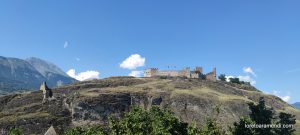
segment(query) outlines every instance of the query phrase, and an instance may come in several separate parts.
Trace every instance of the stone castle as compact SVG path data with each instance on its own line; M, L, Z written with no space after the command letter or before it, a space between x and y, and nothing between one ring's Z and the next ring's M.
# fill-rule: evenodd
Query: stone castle
M174 77L179 77L196 78L202 78L208 80L216 81L217 80L216 76L216 68L213 69L213 71L206 74L203 73L203 68L201 67L197 67L193 70L192 70L188 67L181 70L160 70L157 68L150 68L145 70L144 73L144 77L155 77L159 76Z

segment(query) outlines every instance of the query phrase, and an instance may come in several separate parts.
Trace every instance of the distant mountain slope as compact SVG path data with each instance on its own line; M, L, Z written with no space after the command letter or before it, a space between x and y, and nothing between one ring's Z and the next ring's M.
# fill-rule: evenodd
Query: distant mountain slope
M43 81L47 81L50 86L52 87L62 83L67 84L74 82L76 81L70 77L67 76L63 71L53 64L50 63L37 58L31 58L26 61L21 59L4 57L0 56L0 94L15 92L20 90L24 90L37 89L39 86Z
M69 77L65 72L55 65L51 63L38 58L32 57L25 60L32 65L36 70L46 78L47 82L50 86L56 86L61 84L59 83L68 84L72 83L76 81L75 79Z
M297 103L292 104L292 106L300 110L300 102L295 102Z

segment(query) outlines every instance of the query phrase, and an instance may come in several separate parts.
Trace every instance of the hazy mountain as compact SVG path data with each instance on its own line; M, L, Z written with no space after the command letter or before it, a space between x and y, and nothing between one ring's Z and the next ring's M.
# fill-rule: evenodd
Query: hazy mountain
M4 57L0 56L0 94L3 94L22 90L26 90L35 89L39 88L39 86L43 81L47 81L48 83L51 87L56 86L58 85L56 84L68 84L75 81L75 80L67 76L63 71L53 64L50 63L37 58L31 58L27 60L21 60L23 59Z
M300 102L295 102L297 103L292 104L292 106L300 110Z
M69 84L76 81L75 80L75 79L69 77L65 72L55 65L51 63L38 58L32 57L25 60L32 65L42 76L46 78L48 84L51 86L61 85L61 83L65 84Z

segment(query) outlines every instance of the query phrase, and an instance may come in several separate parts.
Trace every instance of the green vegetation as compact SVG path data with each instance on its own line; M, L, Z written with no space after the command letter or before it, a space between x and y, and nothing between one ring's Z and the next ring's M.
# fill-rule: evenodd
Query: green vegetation
M8 135L23 135L22 131L20 129L16 128L13 128L9 130Z
M218 78L220 79L218 80L225 81L226 81L226 75L225 74L221 74Z
M279 122L278 120L277 124L286 125L290 124L295 125L296 123L295 115L288 114L283 112L282 111L279 115ZM294 131L295 133L295 129L291 128L278 128L280 129L276 129L275 132L280 135L289 135L293 134Z
M259 102L256 106L254 103L249 103L249 109L251 110L250 117L251 118L242 118L239 123L235 122L234 124L234 128L231 128L232 134L235 135L285 135L293 135L295 131L292 126L296 124L296 120L294 115L289 114L285 113L280 113L279 116L279 120L275 118L273 111L273 110L266 107L265 102L263 98L260 98ZM250 124L263 125L270 125L274 124L282 126L278 128L265 127L267 128L250 128L245 126L248 125L252 125ZM290 127L283 127L287 125L293 125ZM276 121L278 122L273 122Z
M200 131L197 127L195 123L190 124L180 121L173 113L173 112L168 109L162 110L157 106L153 106L150 110L146 110L138 107L133 107L131 111L125 114L124 118L120 119L113 117L109 117L109 125L108 129L104 130L99 126L97 127L89 127L85 128L77 127L73 129L67 130L64 135L221 135L225 134L217 124L215 119L208 119L206 124Z
M250 83L248 82L242 81L241 82L239 78L229 78L229 80L231 83L242 84L250 85Z

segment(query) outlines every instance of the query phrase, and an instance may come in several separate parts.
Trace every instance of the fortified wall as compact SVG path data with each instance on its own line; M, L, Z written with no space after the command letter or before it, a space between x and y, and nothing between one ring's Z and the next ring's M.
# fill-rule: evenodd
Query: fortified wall
M203 78L203 76L206 80L210 80L215 81L217 80L216 75L216 68L212 69L214 70L206 74L203 73L203 68L201 67L197 67L193 70L192 70L188 67L181 70L160 70L157 68L150 68L145 70L144 73L144 77L153 77L162 76L175 77L179 77L196 78Z

